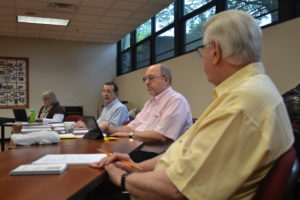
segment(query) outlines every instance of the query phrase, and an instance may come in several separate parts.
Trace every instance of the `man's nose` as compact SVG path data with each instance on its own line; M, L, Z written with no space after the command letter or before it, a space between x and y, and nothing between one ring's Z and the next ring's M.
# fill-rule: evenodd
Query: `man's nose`
M151 82L150 82L148 78L147 78L145 82L147 84L145 85L150 85Z

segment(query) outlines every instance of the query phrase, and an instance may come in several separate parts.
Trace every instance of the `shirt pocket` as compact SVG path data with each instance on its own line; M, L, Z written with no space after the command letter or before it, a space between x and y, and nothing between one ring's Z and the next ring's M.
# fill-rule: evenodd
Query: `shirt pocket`
M160 120L160 113L151 113L147 121L145 121L146 127L145 125L145 130L154 130L158 124Z

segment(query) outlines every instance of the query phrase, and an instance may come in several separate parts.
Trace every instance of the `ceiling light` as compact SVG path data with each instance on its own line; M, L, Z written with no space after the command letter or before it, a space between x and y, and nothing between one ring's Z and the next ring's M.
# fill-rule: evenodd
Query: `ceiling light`
M62 19L49 18L39 17L23 16L17 16L17 22L29 23L40 24L54 25L67 26L70 20Z

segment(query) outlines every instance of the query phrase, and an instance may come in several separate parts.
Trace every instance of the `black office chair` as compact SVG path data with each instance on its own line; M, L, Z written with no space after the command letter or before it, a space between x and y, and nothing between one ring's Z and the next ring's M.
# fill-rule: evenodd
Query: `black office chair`
M5 129L4 124L10 122L15 122L15 119L13 118L0 117L1 134L1 151L2 151L4 150L5 140L4 127Z

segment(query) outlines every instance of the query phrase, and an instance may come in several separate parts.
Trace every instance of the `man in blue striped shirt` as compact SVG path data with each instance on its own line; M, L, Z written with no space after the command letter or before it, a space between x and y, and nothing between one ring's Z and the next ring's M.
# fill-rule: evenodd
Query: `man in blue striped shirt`
M102 112L101 112L100 116L97 121L98 124L101 129L105 127L112 126L110 127L121 126L130 119L129 118L128 110L125 105L121 103L117 97L118 95L118 86L113 82L108 82L103 85L102 92L103 103L104 103ZM83 121L79 121L76 123L76 127L85 127L85 125Z
M99 125L99 127L114 126L119 126L123 125L123 123L129 120L128 110L125 105L121 103L117 97L118 95L118 86L113 82L108 82L103 85L102 91L102 95L104 104L104 107L98 120L97 121Z

